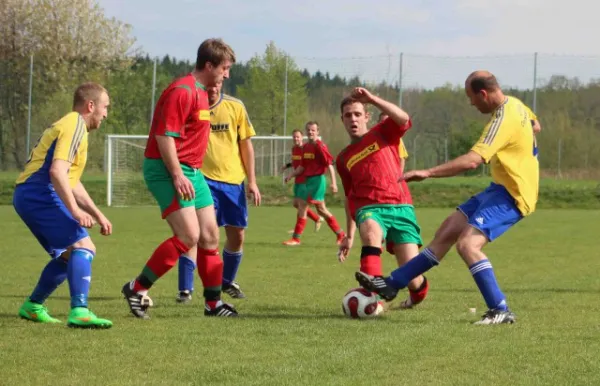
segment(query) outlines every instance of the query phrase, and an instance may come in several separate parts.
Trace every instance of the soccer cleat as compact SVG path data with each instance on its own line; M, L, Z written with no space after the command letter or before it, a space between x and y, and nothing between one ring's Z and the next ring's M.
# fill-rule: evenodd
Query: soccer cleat
M231 297L237 299L241 299L246 298L245 294L242 292L240 287L238 283L236 282L230 282L232 283L222 285L222 291Z
M48 313L47 308L42 304L32 302L28 300L23 303L23 304L19 310L18 315L23 319L39 323L61 323L61 321L52 317Z
M424 282L418 290L414 291L409 289L409 297L399 304L399 309L410 309L419 304L426 298L428 292L429 286L427 279L423 275Z
M393 300L398 294L398 290L388 285L385 280L382 276L372 276L359 271L360 272L356 272L355 277L361 286L367 290L375 293L388 302Z
M92 312L88 308L84 307L76 307L71 309L68 319L67 326L73 328L96 329L106 329L111 328L113 324L110 320L99 318Z
M473 323L473 324L478 325L505 324L512 324L516 322L516 315L508 310L490 309L483 315L481 320Z
M239 315L232 304L222 303L221 305L211 310L208 305L205 305L204 316L228 317L236 317Z
M185 290L179 292L176 298L176 302L182 304L191 302L192 298L192 294L189 290Z
M143 319L150 319L150 316L146 313L149 306L145 299L147 297L136 292L132 288L132 282L127 282L122 288L122 293L129 306L131 312L135 317Z
M315 232L318 232L320 229L324 220L324 218L320 216L319 216L318 220L315 223Z
M288 246L295 246L300 245L300 240L298 239L292 238L290 239L285 241L281 244Z

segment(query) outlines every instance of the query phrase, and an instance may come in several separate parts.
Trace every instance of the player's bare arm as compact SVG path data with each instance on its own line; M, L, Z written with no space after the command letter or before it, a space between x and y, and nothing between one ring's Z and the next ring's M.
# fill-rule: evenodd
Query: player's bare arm
M430 178L438 178L451 177L457 175L466 171L475 169L481 165L484 161L482 157L473 151L469 151L469 152L454 159L448 162L426 170L418 170L410 171L403 175L399 180L412 181L421 181Z
M240 153L248 181L248 192L252 195L254 202L255 207L261 205L261 195L256 181L255 168L254 148L250 138L248 138L241 141L239 145L240 149Z
M91 215L83 210L79 207L69 183L68 173L71 163L65 160L55 159L53 161L49 172L51 181L56 192L72 215L74 219L78 221L82 227L90 228L94 225L94 221Z
M349 207L349 203L347 198L345 198L345 202L346 224L347 233L339 247L338 256L338 260L343 263L348 256L353 244L354 237L356 230L356 224L351 215L351 212Z
M179 195L185 198L195 198L195 192L192 183L185 176L179 162L174 138L167 136L157 136L156 137L157 144L163 161L173 180L174 187Z
M286 183L292 179L302 174L304 171L305 170L303 166L298 166L300 167L295 168L291 174L285 178L285 181Z
M101 234L106 235L112 234L112 224L106 217L98 208L80 180L73 189L73 193L78 206L92 216L101 227Z
M361 87L357 87L352 92L351 96L361 102L371 104L380 110L384 114L386 115L399 125L403 126L408 122L410 118L408 114L398 106L379 97L372 94L366 89Z
M333 193L337 193L338 191L336 175L334 166L333 165L329 165L328 168L331 180L331 186L330 184Z
M541 132L542 128L538 120L533 120L531 121L532 125L534 134L539 134L537 133Z

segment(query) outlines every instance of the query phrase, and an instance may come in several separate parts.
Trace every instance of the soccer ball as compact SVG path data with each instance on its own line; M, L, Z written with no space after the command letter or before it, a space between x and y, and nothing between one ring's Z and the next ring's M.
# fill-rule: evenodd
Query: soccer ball
M374 317L384 312L383 303L378 299L376 295L362 288L354 288L347 292L343 298L342 303L343 312L347 316L353 318L369 318Z

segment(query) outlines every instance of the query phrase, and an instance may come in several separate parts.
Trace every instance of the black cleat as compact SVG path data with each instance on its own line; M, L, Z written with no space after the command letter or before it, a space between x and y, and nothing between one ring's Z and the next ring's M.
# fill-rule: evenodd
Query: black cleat
M151 300L146 296L139 294L132 289L132 282L127 282L122 288L122 293L129 306L131 312L135 317L143 319L150 319L150 317L147 313L147 310L151 303Z
M210 309L206 304L205 307L204 314L205 316L228 317L237 317L238 314L233 305L224 303L214 309Z
M378 294L382 298L387 301L392 301L396 297L398 293L397 289L392 287L386 283L384 277L380 276L372 276L359 271L355 275L356 279L363 288L369 291Z
M226 293L228 295L232 298L237 299L241 299L246 298L245 294L242 292L240 287L238 283L236 282L232 282L229 284L223 284L222 288L222 292Z
M179 292L176 298L176 302L179 303L187 303L191 302L192 298L192 294L189 290L185 290Z
M508 310L490 309L483 315L481 320L473 323L473 324L478 325L505 324L512 324L516 322L516 315Z

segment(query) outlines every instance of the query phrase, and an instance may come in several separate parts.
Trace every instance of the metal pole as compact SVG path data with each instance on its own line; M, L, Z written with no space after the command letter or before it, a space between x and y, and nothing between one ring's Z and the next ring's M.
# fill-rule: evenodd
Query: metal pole
M401 108L402 106L403 86L403 53L400 53L399 72L399 79L398 83L399 91L399 99L398 104Z
M111 207L112 203L112 138L109 134L106 139L107 143L107 206Z
M413 151L412 149L413 155L413 170L416 170L417 152L417 141L418 135L414 137L413 144Z
M152 93L151 104L150 123L150 127L152 124L153 116L154 112L155 104L156 80L157 64L157 58L154 59L153 70Z
M561 178L561 170L562 152L562 139L559 139L558 144L558 177Z
M533 100L532 104L533 112L537 114L537 68L538 54L536 51L534 54L534 64L533 85Z
M283 123L283 134L285 138L287 135L287 113L288 91L288 75L289 57L290 56L286 55L285 60L285 65L284 88L284 100ZM286 143L284 139L283 143L282 164L285 164L286 158Z
M445 162L448 162L448 138L445 138L444 140L445 152L444 150L445 156Z
M33 67L33 54L31 54L30 59L29 83L28 107L27 133L26 138L26 159L28 159L30 151L31 129L31 123L32 101Z

